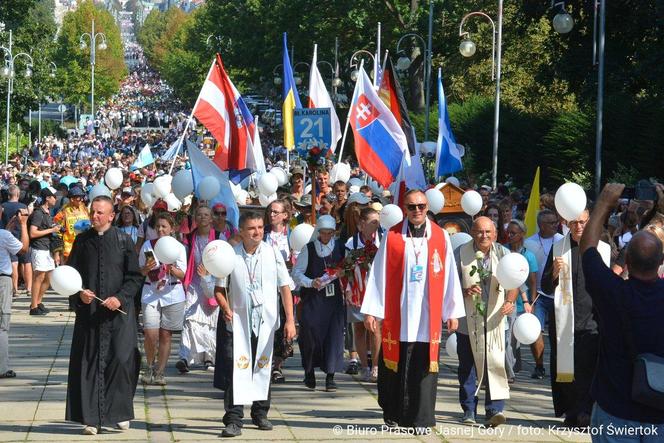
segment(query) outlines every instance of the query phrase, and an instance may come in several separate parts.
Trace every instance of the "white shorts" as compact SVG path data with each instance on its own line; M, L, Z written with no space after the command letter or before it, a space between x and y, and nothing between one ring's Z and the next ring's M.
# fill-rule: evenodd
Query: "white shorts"
M172 331L179 331L183 329L184 315L184 309L185 301L166 306L158 306L154 304L149 305L145 304L142 305L143 319L143 323L144 329L162 329Z
M33 270L36 271L46 272L51 271L55 269L55 263L51 255L50 251L46 250L41 250L32 248L32 252L31 259Z

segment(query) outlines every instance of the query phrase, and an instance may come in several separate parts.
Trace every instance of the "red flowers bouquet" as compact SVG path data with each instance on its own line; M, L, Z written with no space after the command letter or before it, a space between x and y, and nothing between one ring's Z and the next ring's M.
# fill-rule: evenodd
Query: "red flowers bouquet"
M361 248L352 250L342 261L339 266L337 274L340 279L344 289L350 289L351 295L349 301L351 305L359 307L362 304L365 290L365 282L370 268L376 255L377 249L374 243L370 243Z

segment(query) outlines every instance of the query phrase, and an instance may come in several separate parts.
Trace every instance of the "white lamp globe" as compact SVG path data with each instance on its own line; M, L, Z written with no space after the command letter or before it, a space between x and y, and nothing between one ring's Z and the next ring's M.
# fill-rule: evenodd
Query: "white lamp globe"
M472 40L466 39L461 42L459 46L459 50L462 56L467 57L471 57L475 54L476 50L476 46L474 42Z
M560 34L564 34L569 33L573 29L574 23L574 19L570 14L564 11L555 15L552 22L554 30Z

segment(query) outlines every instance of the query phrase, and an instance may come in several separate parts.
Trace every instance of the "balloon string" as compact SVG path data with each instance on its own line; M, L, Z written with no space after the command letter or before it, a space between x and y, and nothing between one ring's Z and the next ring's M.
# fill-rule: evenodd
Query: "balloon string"
M117 309L115 310L125 315L127 315L127 313L120 309ZM96 296L94 296L95 299L101 302L102 302L106 301Z

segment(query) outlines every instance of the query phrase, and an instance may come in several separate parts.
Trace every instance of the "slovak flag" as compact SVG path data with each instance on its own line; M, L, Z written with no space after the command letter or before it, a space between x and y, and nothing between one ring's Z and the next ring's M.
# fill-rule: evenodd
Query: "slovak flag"
M403 160L410 165L407 139L401 127L390 110L379 97L363 67L361 65L353 97L350 112L350 123L354 134L355 152L361 168L378 183L385 188L389 187L396 179Z
M437 143L436 162L436 177L454 173L464 168L461 160L462 154L458 147L454 136L452 132L446 100L442 84L442 75L440 67L438 72L439 118L439 131Z
M248 168L255 169L256 162L252 144L255 131L254 118L225 71L220 55L217 53L194 107L193 114L212 134L218 143L213 162L223 170L240 170Z

